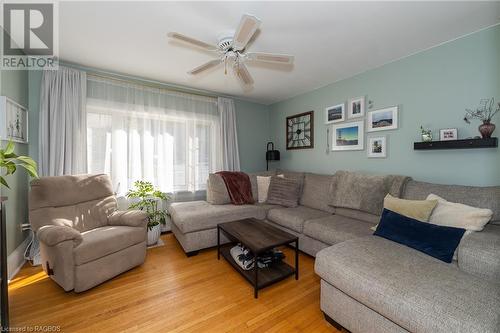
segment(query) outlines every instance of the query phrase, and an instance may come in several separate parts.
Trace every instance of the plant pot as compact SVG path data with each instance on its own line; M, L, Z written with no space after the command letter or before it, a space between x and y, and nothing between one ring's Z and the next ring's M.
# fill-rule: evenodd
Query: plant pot
M486 139L487 138L491 138L492 134L494 131L496 127L496 126L488 121L484 121L479 127L479 131L481 134L482 138Z
M148 227L147 238L147 246L151 246L156 244L158 242L161 232L161 225L159 224L157 225L156 225L151 228Z
M432 135L432 133L427 133L429 134L422 134L422 142L431 142L433 138Z

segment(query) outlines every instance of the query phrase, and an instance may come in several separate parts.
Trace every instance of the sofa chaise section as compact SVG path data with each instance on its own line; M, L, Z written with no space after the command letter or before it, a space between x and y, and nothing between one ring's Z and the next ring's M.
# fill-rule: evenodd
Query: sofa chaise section
M172 219L172 230L175 236L188 256L196 254L199 250L216 246L217 244L217 224L227 222L248 218L255 218L261 220L265 219L268 210L274 207L273 205L262 205L258 204L252 205L234 205L230 204L218 205L213 205L205 201L192 201L190 202L179 202L170 204L168 209ZM229 241L222 235L221 242Z
M459 269L456 264L447 264L413 249L376 236L369 236L340 243L319 252L316 258L315 269L322 280L321 309L341 325L354 332L477 332L500 332L500 285L465 272ZM350 312L353 305L349 298L359 303L357 307L370 309L374 312L361 318L353 317ZM378 322L390 321L395 325L372 326L367 330L367 320L373 321L374 316ZM362 328L358 322L364 322Z

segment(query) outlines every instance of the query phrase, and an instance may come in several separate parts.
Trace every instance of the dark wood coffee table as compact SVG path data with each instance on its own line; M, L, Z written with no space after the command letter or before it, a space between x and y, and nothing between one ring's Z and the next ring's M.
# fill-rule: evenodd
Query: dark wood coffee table
M299 254L298 247L298 237L256 219L245 219L237 221L217 224L217 255L219 261L221 255L247 280L254 286L254 297L258 298L258 290L284 279L295 274L295 279L298 280L299 276L298 258ZM276 263L264 268L259 268L257 264L250 270L244 270L235 262L230 253L230 249L234 246L234 243L240 243L251 251L253 255L257 258L265 252L279 246L286 245L294 243L295 249L295 267L292 267L283 261ZM225 244L221 246L220 241L220 234L221 230L233 243Z

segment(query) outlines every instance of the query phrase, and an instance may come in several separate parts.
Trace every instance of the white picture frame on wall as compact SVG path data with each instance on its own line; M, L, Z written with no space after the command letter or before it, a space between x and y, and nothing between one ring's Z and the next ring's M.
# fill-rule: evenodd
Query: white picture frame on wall
M398 129L398 106L391 107L380 109L368 112L367 119L367 132L373 132L380 131Z
M28 110L20 104L5 96L0 96L0 140L11 141L18 143L27 144L29 136L28 129Z
M360 118L364 116L365 112L365 96L362 96L358 97L352 98L349 100L348 111L348 117L349 119Z
M376 137L368 137L367 140L368 147L367 152L367 156L370 158L386 158L387 156L387 140L386 136L378 136Z
M364 150L364 121L358 121L356 122L349 122L341 124L336 124L331 126L332 131L331 138L331 151L337 151Z
M336 105L325 108L325 124L339 123L340 122L345 121L345 103L341 103Z

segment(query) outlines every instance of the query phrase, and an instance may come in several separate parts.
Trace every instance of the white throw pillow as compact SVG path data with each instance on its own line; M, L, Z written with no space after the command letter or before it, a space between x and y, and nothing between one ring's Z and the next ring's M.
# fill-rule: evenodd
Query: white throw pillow
M429 223L446 226L461 228L472 231L481 231L487 223L491 220L493 213L490 209L486 209L478 208L458 203L450 202L434 194L429 194L426 200L438 200L438 203L430 216Z
M257 176L257 182L258 198L258 202L261 203L265 203L267 200L269 187L271 179L271 177L269 176Z

